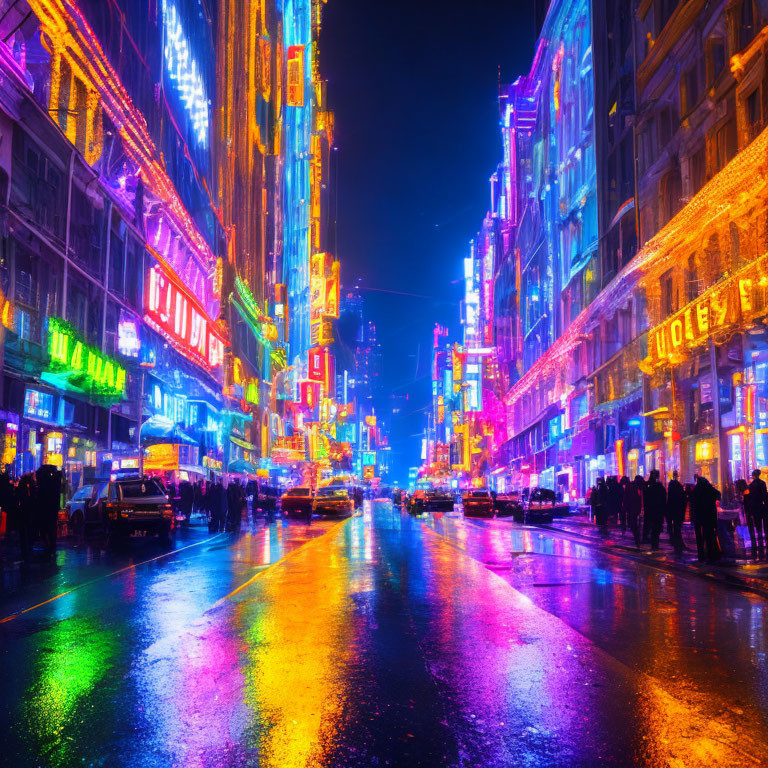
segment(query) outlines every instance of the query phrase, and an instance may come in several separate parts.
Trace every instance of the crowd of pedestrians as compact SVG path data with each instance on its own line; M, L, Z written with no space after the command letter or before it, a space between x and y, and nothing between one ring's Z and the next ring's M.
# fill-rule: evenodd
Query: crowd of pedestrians
M247 496L255 494L258 499L258 489L255 483L247 486L237 479L231 481L225 486L220 478L216 480L196 481L183 480L177 485L171 482L166 489L177 513L189 521L194 514L207 518L209 531L213 533L226 532L240 533L243 517L247 512Z
M684 486L680 481L678 472L674 471L666 487L661 481L658 470L652 470L647 479L638 474L632 481L627 477L598 478L590 492L588 500L594 521L606 533L610 521L615 521L623 532L628 530L633 536L636 546L649 545L652 550L658 550L665 525L670 542L678 554L687 549L683 536L683 525L687 512L694 529L699 561L718 561L722 556L725 547L718 537L718 503L721 499L720 491L704 476L695 474L693 485ZM750 485L742 480L737 482L736 487L750 534L753 558L765 557L768 542L768 490L759 470L754 470Z
M42 542L44 556L51 561L55 557L59 511L61 507L63 487L63 476L60 470L52 465L43 465L35 472L26 473L16 481L6 472L0 473L0 507L6 514L7 533L17 533L23 559L28 562L32 556L33 546L36 541Z

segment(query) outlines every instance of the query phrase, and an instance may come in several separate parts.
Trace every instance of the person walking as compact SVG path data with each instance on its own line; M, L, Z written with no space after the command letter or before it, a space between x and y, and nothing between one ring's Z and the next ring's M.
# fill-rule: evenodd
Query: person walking
M697 539L698 557L699 561L707 560L711 562L720 558L720 549L717 537L717 503L721 498L721 493L703 476L697 474L695 485L691 492L691 507Z
M226 488L225 488L221 479L219 479L216 486L217 532L224 532L226 528L226 523L228 502Z
M230 482L227 488L227 523L226 527L228 531L238 534L240 532L242 511L241 500L242 499L241 488L239 480L235 480Z
M679 480L679 473L674 469L672 478L669 483L667 489L667 516L669 536L676 553L680 554L685 548L682 533L682 529L687 503L687 499L683 485Z
M649 476L649 481L646 487L643 502L645 517L648 521L648 528L650 535L651 550L659 550L659 540L663 525L667 502L666 490L659 480L659 471L654 469Z
M755 469L752 473L752 480L747 489L745 496L745 513L749 508L748 519L751 515L754 528L754 535L752 531L752 527L750 527L753 551L757 550L754 557L763 556L765 543L768 539L768 489L765 482L761 478L761 470Z

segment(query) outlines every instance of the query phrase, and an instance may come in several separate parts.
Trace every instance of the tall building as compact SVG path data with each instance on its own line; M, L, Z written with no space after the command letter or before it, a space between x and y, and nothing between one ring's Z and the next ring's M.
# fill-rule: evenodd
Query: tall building
M267 0L246 4L229 0L65 0L0 2L2 92L0 96L0 177L4 226L0 240L0 319L3 328L0 427L4 463L17 475L47 462L62 466L73 491L85 480L119 467L191 479L225 473L235 461L243 471L286 475L290 463L311 464L316 474L332 469L328 457L335 412L331 322L338 314L340 266L329 253L335 235L332 181L333 115L327 111L318 58L321 0ZM172 430L184 438L163 443L157 437Z
M508 439L495 454L493 472L478 476L520 487L545 485L582 499L597 476L645 474L655 468L666 478L676 468L688 482L695 472L710 477L729 496L734 482L756 466L768 469L765 435L768 424L768 337L764 323L768 307L764 294L765 218L766 85L762 41L768 27L768 11L761 2L696 2L590 3L562 0L550 4L530 74L502 93L502 127L505 151L501 172L508 190L501 232L513 233L511 246L504 243L495 279L494 324L502 379ZM479 303L478 259L473 259L468 304ZM522 132L518 124L520 98L536 115ZM531 170L517 171L527 151ZM478 388L464 372L462 388ZM482 321L472 334L483 335Z
M222 366L229 333L220 321L219 255L223 232L210 191L215 188L210 100L215 95L215 22L190 2L66 2L55 4L27 1L5 4L1 15L3 88L0 121L7 151L2 158L6 228L2 240L2 277L5 330L3 370L4 462L17 474L46 462L61 466L73 488L108 462L136 463L140 424L150 415L181 425L196 439L196 445L176 446L164 459L168 465L201 467L205 458L220 462L224 440L218 428L222 404ZM147 467L160 458L148 455Z
M734 481L768 465L764 424L768 423L766 369L768 360L763 279L766 244L764 221L766 213L765 157L768 93L762 40L768 31L768 9L763 2L744 0L733 3L671 3L637 7L637 62L639 195L642 269L639 285L647 307L648 327L647 350L644 362L645 469L658 468L664 475L677 468L687 477L696 472L718 484L728 497Z

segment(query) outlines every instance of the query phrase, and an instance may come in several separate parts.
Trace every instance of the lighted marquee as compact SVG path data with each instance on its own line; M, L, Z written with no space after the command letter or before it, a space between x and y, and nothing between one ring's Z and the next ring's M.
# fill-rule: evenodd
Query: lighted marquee
M86 343L81 335L67 321L51 316L48 321L48 350L50 361L49 370L42 373L43 379L63 389L84 392L99 397L118 400L123 397L126 385L126 370L118 362Z
M160 265L155 265L149 269L148 287L145 305L145 319L147 323L165 336L181 351L195 362L211 370L221 365L223 361L225 341L219 330L190 292L166 273Z
M209 118L209 107L202 74L198 64L193 56L189 42L182 26L179 12L174 3L163 0L163 14L165 39L164 48L164 56L167 71L188 114L195 138L199 144L206 147L208 140Z
M649 331L648 344L648 356L640 365L646 373L663 364L676 364L685 359L687 352L706 343L710 336L725 332L736 327L743 327L768 312L768 253L733 275L711 287L696 300Z

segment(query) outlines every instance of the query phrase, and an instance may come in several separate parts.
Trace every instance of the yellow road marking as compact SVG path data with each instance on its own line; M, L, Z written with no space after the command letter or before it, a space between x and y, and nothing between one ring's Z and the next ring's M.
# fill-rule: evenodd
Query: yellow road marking
M292 550L281 558L265 567L260 566L261 570L255 574L249 579L228 594L216 601L212 607L207 612L214 610L255 582L257 580L277 566L283 564L288 560L300 552L304 552L309 548L316 545L326 537L330 533L335 531L355 517L355 516L344 519L336 523L327 529L320 535L300 546Z
M0 624L6 623L19 616L34 610L96 583L109 579L128 571L178 553L197 546L208 543L223 535L221 532L209 538L157 556L125 567L113 572L89 581L78 585L66 591L37 604L13 613L1 619Z

